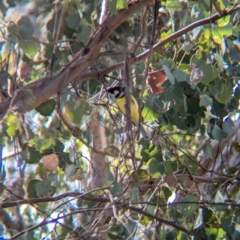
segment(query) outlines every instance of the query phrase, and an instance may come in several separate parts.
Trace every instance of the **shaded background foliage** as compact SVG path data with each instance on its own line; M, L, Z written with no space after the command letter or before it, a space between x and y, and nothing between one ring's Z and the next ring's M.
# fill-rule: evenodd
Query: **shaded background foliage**
M239 239L239 176L238 171L239 147L238 120L240 91L239 84L239 23L240 13L238 1L223 0L201 1L181 1L177 0L155 1L146 0L138 1L113 0L108 1L5 1L0 3L1 17L1 63L0 67L1 159L0 169L1 187L0 233L4 238L17 239L24 235L29 239L108 239L191 239ZM140 103L146 128L151 135L151 140L140 139L134 134L124 138L119 135L126 130L126 122L105 93L106 87L116 83L127 87ZM112 29L109 36L102 33L100 53L92 60L91 53L100 50L91 45L100 31L109 29L109 20L128 12L132 13ZM53 81L63 75L61 85L49 99L45 97L40 84ZM65 83L80 59L91 62L69 85ZM28 105L27 112L21 101Z

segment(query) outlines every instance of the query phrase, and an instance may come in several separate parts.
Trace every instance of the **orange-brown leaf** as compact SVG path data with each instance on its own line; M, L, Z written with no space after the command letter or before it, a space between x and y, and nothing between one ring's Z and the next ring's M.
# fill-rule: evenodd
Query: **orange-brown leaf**
M164 90L164 88L160 86L167 80L167 77L163 70L157 70L155 71L149 72L147 82L151 90L154 94L162 93Z
M51 154L49 155L45 155L42 159L42 163L45 167L51 171L57 170L56 169L59 164L59 160L57 155L55 154Z

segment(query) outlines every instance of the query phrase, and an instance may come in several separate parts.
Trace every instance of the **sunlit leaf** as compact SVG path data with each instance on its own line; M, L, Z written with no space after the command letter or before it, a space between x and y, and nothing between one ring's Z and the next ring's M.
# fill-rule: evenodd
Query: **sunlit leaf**
M216 67L211 65L205 65L201 67L201 69L203 72L203 76L201 80L201 83L206 84L204 85L208 85L211 82L218 77L218 72Z
M86 120L87 120L86 117L91 114L92 108L92 107L88 102L83 99L78 99L74 96L73 96L65 103L65 107L64 112L66 116L70 121L79 125L81 124L85 125L87 123Z
M148 168L150 174L152 174L154 178L157 178L163 175L165 170L163 163L157 159L153 158L149 160L147 164Z
M117 0L116 8L119 10L126 9L128 8L128 5L127 0Z
M144 160L145 161L149 160L149 159L154 157L158 159L160 161L162 161L162 156L159 152L159 151L156 146L152 145L151 144L148 148L144 148L141 150L141 154Z
M39 50L39 46L36 42L32 41L33 42L20 42L19 44L19 48L21 48L24 53L25 54L29 57L31 57L35 56L35 55Z
M214 96L217 101L223 104L226 104L231 100L232 96L233 88L232 90L232 85L224 81L216 81L215 84L211 85L209 88L209 90Z

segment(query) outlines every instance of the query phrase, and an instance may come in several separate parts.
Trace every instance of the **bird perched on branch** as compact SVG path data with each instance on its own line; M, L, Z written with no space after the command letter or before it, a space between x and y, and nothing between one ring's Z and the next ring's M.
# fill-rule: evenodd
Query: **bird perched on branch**
M126 102L125 89L124 87L116 86L114 87L108 88L107 90L111 96L112 96L116 99L116 103L120 111L126 116ZM143 127L140 121L141 119L140 115L139 114L139 108L138 104L136 100L133 96L131 96L130 103L131 120L132 122L135 126L139 126L141 134L142 134L144 138L148 139L149 137L148 133L146 131Z

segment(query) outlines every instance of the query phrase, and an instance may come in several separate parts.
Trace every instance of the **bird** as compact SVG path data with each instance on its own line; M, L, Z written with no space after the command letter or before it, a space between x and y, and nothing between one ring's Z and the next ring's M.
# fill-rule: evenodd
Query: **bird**
M116 103L120 111L126 116L126 106L125 108L126 102L125 91L125 87L117 86L113 87L111 87L107 89L107 91L110 95L116 99ZM131 96L130 103L131 120L132 122L135 126L139 126L140 131L144 138L148 140L149 136L145 129L143 127L140 121L141 119L139 112L139 106L136 100L133 96Z

